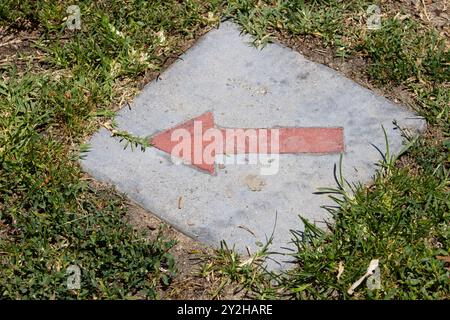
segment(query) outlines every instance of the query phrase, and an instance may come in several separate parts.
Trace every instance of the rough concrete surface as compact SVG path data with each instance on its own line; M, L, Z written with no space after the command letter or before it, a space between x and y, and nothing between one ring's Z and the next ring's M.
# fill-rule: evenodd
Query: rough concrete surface
M387 131L391 153L399 152L402 147L401 133L393 123L394 119L400 127L414 130L423 129L426 123L412 113L346 78L328 67L308 61L301 55L278 44L270 44L262 50L250 46L251 38L240 34L239 27L227 21L208 33L155 81L148 84L129 108L120 110L116 119L120 129L141 136L150 136L209 111L214 112L214 122L223 127L239 128L304 127L343 127L345 148L343 159L343 174L349 182L369 182L381 157L374 145L384 152L385 146L382 124ZM257 242L264 242L275 229L272 250L286 252L285 247L292 247L290 230L302 230L303 226L298 215L317 223L329 218L327 211L320 206L332 204L327 195L313 194L321 187L336 187L332 168L339 162L340 154L281 154L278 174L261 176L260 165L220 165L214 176L183 164L174 164L168 154L152 147L144 151L127 149L105 129L100 129L91 139L92 148L82 163L83 169L97 179L111 183L148 210L195 239L217 246L222 239L243 252L248 248L253 252L258 249ZM275 256L279 261L288 259Z

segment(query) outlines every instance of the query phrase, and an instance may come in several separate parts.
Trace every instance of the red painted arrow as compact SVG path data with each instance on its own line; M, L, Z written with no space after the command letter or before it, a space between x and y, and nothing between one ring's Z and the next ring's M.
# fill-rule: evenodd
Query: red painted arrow
M265 129L261 128L249 129L220 128L215 126L212 112L207 112L197 117L154 135L150 141L153 146L163 151L175 156L200 169L215 174L214 158L216 154L247 154L251 153L266 154L288 154L305 153L326 154L344 152L343 128L279 128Z

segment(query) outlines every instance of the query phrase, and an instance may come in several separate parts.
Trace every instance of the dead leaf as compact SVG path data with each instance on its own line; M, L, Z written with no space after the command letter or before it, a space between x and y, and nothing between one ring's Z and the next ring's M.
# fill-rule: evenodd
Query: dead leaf
M250 190L253 191L261 191L266 184L264 180L258 176L256 175L249 175L245 177L245 182Z
M337 281L338 280L339 280L344 271L344 265L342 261L340 261L338 267Z
M450 263L450 256L437 256L435 257L439 260L441 260L447 263Z
M348 290L347 292L350 296L351 295L353 294L355 289L368 277L373 274L373 273L378 266L379 265L379 261L378 259L374 259L370 261L370 262L366 273L354 283L352 285Z
M446 269L450 271L450 256L436 256L437 259L445 262L443 263L446 265Z

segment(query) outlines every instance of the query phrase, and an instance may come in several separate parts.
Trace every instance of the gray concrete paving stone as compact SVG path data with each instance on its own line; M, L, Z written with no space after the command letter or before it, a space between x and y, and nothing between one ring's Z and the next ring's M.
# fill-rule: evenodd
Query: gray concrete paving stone
M402 148L402 136L392 121L414 132L425 128L425 122L416 115L361 86L328 67L309 61L298 53L279 44L269 44L262 50L250 46L251 36L240 34L239 26L227 21L204 36L176 62L163 72L159 80L149 83L135 99L130 108L125 107L119 111L116 119L120 129L141 136L149 136L212 110L217 124L223 127L240 128L269 128L277 126L296 127L343 127L345 147L343 158L343 173L349 182L370 182L381 156L372 144L384 151L385 147L382 124L387 131L391 152L396 153ZM242 252L248 247L253 253L259 248L256 242L264 242L272 233L277 215L272 250L287 252L283 247L292 247L290 230L303 230L298 214L316 223L328 218L328 212L320 206L333 204L327 196L314 194L320 187L336 187L332 169L339 161L340 154L280 154L279 171L276 175L261 175L261 164L234 165L228 164L219 166L214 176L183 164L174 164L168 154L152 147L144 151L127 149L103 127L89 140L92 148L82 163L84 170L99 180L108 182L150 211L183 232L200 241L217 247L222 238ZM181 196L183 205L178 205Z

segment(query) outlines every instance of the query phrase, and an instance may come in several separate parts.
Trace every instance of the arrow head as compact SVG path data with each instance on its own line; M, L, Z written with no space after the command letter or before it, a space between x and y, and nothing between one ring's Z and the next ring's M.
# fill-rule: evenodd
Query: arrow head
M206 112L206 113L161 132L151 138L150 143L156 148L184 161L185 162L201 170L206 171L211 174L215 174L215 167L214 163L206 163L203 159L203 151L207 144L203 140L203 134L209 129L214 127L214 120L212 112ZM178 154L174 154L174 150L178 151L177 146L182 142L180 138L187 139L190 138L190 148L183 148ZM213 151L212 157L216 156L214 151ZM198 125L194 126L197 122Z

